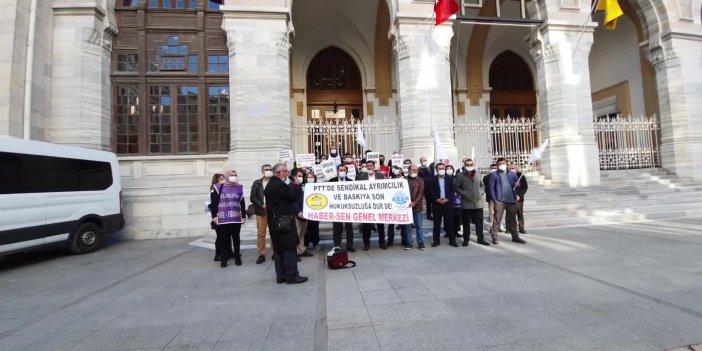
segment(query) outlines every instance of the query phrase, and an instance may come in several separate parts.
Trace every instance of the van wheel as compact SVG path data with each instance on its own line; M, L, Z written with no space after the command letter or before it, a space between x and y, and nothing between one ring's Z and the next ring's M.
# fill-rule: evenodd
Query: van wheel
M98 249L101 244L102 238L102 229L97 225L93 223L84 223L79 226L75 233L73 233L69 242L69 250L75 254L83 254L92 252Z

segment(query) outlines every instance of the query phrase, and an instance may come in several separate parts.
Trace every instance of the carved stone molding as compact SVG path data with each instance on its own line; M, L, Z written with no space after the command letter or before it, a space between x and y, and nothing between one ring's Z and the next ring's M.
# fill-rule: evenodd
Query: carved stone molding
M291 46L289 38L289 33L287 32L283 32L282 34L281 32L276 43L277 51L278 55L286 59L290 58L289 57L290 51Z
M405 37L407 36L399 35L395 35L393 38L393 49L394 53L398 60L403 60L409 58L409 49L406 42Z

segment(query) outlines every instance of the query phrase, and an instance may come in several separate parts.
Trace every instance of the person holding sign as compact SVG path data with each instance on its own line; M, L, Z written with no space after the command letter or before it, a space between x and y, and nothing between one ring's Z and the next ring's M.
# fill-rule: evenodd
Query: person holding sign
M223 173L225 176L225 183L218 186L217 190L212 190L210 194L210 211L217 235L216 244L219 245L219 250L221 257L220 267L227 267L229 259L233 257L237 266L242 264L240 252L240 235L241 225L245 222L246 218L243 211L246 208L244 196L243 186L238 184L238 179L236 171L232 170L228 170ZM234 245L234 251L232 254L232 240Z
M386 249L385 238L385 229L383 224L374 224L364 223L362 227L364 246L363 250L367 252L370 248L370 239L372 226L376 225L378 233L378 237L379 247L384 250ZM364 172L357 176L356 180L360 181L367 180L372 180L385 179L384 175L380 172L376 172L376 163L369 157L366 163L366 167Z
M333 239L335 247L341 247L341 235L343 230L347 231L346 232L346 250L350 252L355 252L355 248L353 246L354 237L353 236L353 224L349 222L344 223L340 222L333 222ZM340 165L337 169L337 177L329 179L329 182L351 182L352 180L347 177L347 169L345 165Z
M273 176L264 191L269 230L275 251L275 270L277 283L297 284L306 282L308 278L300 276L297 266L297 253L298 239L295 220L296 214L293 207L299 196L297 187L290 187L286 184L289 172L284 164L278 163L272 167Z
M387 238L386 247L390 247L394 245L395 229L396 225L400 230L400 234L403 241L407 234L407 229L406 225L402 224L397 225L393 223L388 225ZM392 168L390 179L398 179L403 177L403 173L401 165L397 163ZM380 226L384 226L381 223Z

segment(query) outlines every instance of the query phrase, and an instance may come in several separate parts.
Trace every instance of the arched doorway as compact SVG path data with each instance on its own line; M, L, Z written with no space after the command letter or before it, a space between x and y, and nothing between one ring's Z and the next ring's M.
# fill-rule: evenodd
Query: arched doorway
M307 82L306 86L308 121L311 125L318 125L310 132L309 143L310 150L319 156L326 155L332 147L337 148L340 153L349 152L356 155L360 153L353 134L343 129L353 128L358 120L363 120L363 101L361 76L358 67L353 59L345 52L337 47L331 46L319 52L311 61L307 71ZM325 128L331 125L334 128Z
M490 104L491 114L497 118L514 117L534 117L536 110L536 96L531 71L526 63L520 56L513 52L508 50L498 55L491 64L489 72L489 84L492 89L490 95Z

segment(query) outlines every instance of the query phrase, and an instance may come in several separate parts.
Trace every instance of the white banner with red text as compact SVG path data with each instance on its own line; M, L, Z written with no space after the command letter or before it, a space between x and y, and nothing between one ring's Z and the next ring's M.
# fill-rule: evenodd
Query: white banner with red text
M328 222L377 223L409 224L413 222L409 188L406 178L344 182L312 183L306 183L304 191L304 217L309 220Z

